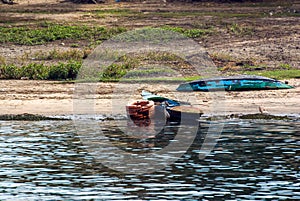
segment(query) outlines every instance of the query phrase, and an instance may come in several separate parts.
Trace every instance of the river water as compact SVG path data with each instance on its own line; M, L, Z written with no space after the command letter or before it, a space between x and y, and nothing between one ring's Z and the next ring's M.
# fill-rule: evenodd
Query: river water
M40 121L36 122L22 121L0 121L0 200L122 200L126 199L137 200L152 200L159 199L184 200L300 200L300 126L300 121L246 120L227 120L221 134L218 138L212 151L204 158L199 158L200 148L206 138L206 134L211 123L218 124L218 122L201 121L199 128L191 146L178 158L171 163L156 171L140 174L119 172L104 165L92 154L91 150L78 134L72 121ZM112 142L129 153L139 154L161 150L174 140L180 125L172 124L155 138L138 140L124 135L107 121L102 124L105 135L111 138ZM93 131L86 130L86 135Z

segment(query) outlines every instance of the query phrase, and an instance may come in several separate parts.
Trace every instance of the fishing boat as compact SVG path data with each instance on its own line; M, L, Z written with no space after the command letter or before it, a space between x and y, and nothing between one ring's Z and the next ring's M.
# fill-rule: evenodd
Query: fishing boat
M176 90L179 91L216 91L220 90L231 91L237 91L258 90L282 89L289 89L293 87L287 84L289 83L284 83L277 80L261 76L247 75L240 75L238 76L219 77L204 79L202 79L180 84Z
M149 114L150 108L154 106L154 102L149 100L135 100L137 101L130 102L130 103L126 105L126 111L128 116L132 119L145 119L149 118Z
M172 121L176 121L178 122L182 120L183 117L186 120L195 120L199 118L203 113L203 112L200 108L193 106L189 103L187 102L179 101L160 96L147 91L142 91L141 96L142 94L143 99L152 101L161 105L165 108L169 115L169 120Z

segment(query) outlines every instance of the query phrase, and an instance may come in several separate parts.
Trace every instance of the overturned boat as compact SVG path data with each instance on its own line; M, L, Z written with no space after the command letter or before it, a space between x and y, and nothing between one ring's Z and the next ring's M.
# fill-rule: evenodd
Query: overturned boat
M287 84L289 83L284 83L277 80L261 76L247 75L240 75L238 76L219 77L204 79L202 79L180 84L176 90L179 91L216 91L220 90L231 91L237 91L258 90L282 89L289 89L293 87Z

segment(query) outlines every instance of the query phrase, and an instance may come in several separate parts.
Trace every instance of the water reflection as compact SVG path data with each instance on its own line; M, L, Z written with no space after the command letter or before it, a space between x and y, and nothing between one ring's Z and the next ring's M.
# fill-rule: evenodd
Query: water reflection
M14 121L0 122L0 200L26 200L94 199L99 200L142 199L146 200L161 199L172 199L180 200L191 199L222 200L226 199L245 200L299 200L300 173L299 168L300 135L299 122L269 121L233 121L228 121L214 150L203 160L199 159L198 155L210 122L202 122L196 138L191 146L182 157L163 169L147 174L140 175L119 173L104 166L91 155L76 133L72 122L47 121L35 122L18 122ZM165 130L154 138L144 141L122 134L108 122L104 129L110 137L111 141L124 150L134 152L154 152L167 146L175 137L178 125L168 125ZM139 148L133 144L140 144ZM153 144L148 147L147 143Z
M174 122L168 122L158 133L153 129L148 127L144 127L140 128L128 126L127 122L123 120L123 126L120 120L117 125L114 123L107 122L101 125L102 130L104 133L114 145L121 149L125 150L129 152L135 152L156 151L161 149L169 145L170 143L175 137L178 132L180 124Z

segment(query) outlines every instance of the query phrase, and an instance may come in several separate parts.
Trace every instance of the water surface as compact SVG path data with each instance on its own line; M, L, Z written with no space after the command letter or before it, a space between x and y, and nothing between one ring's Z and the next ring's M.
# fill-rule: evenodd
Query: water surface
M299 166L300 154L300 121L228 120L216 145L210 154L205 159L199 159L199 148L205 138L210 122L201 122L196 139L190 148L178 160L162 169L144 175L122 174L102 165L90 152L89 148L80 140L72 121L41 121L37 122L15 121L0 121L0 200L59 200L74 199L115 200L132 199L153 200L157 199L190 200L202 199L207 200L300 200L300 176ZM157 138L139 140L124 135L109 123L103 123L102 128L115 144L128 152L137 154L147 152L154 152L168 145L174 138L179 125L170 125Z

